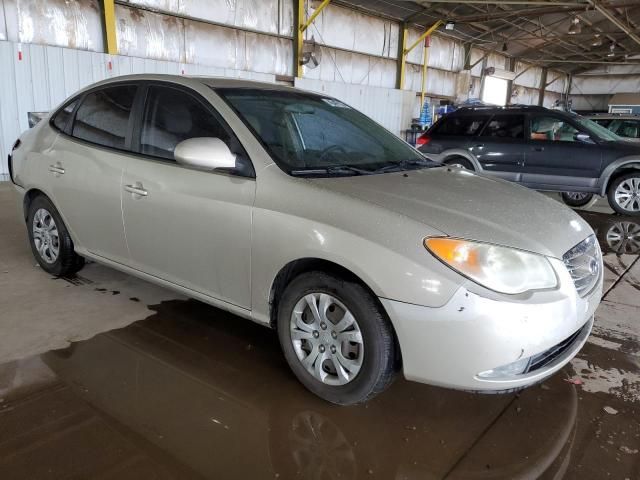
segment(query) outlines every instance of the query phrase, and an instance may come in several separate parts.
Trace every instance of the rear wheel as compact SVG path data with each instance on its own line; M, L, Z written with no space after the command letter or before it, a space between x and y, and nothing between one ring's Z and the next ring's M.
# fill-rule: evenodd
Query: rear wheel
M391 325L372 295L360 285L323 272L310 272L301 275L292 281L286 289L279 303L277 325L280 342L286 359L297 378L311 391L323 399L336 404L347 405L361 403L380 393L392 382L394 375L395 344Z
M607 192L608 201L612 209L618 213L625 215L640 215L640 170L623 175L615 179L610 185Z
M561 196L564 203L569 206L576 208L585 207L589 205L594 199L594 194L581 192L562 192Z
M474 170L472 163L468 159L461 157L456 157L443 161L443 163L448 166L470 170Z
M40 266L47 272L56 276L63 276L72 274L80 270L84 265L84 258L75 253L72 240L58 212L49 199L43 196L38 196L31 203L28 214L27 223L29 239L32 251Z

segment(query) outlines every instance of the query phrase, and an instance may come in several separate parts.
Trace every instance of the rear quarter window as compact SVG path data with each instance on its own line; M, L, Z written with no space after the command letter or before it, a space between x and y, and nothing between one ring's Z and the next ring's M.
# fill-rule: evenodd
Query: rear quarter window
M447 136L473 136L478 134L484 126L490 117L489 115L457 115L453 116L447 116L440 120L434 127L431 133L433 134Z
M64 132L68 124L70 118L77 103L78 103L78 99L75 99L57 112L52 119L52 123L57 130Z

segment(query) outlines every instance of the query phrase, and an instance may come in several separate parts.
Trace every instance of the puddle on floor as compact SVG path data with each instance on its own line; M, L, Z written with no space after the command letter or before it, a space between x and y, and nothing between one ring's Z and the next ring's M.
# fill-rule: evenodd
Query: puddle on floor
M605 471L624 479L633 468L634 452L640 445L635 407L625 407L624 399L601 393L592 393L565 381L574 374L570 368L542 384L515 395L474 395L398 380L388 391L363 406L335 408L311 395L295 379L284 362L274 332L198 302L178 300L150 307L156 313L146 320L32 359L1 368L5 410L0 410L0 465L4 478L38 478L45 466L59 476L84 477L112 472L104 464L103 441L109 440L120 478L133 478L133 471L166 478L305 478L334 479L379 478L423 479L434 478L558 478L571 469L582 472L581 478L598 478ZM597 464L584 457L593 444L583 440L605 416L607 428L626 430L609 445L610 438L603 435L600 442L612 451ZM35 381L33 388L6 378L26 378L20 371L28 366ZM601 410L611 397L619 414L611 416ZM18 422L28 434L6 437ZM57 437L55 442L42 442L34 431ZM75 454L69 448L82 440L84 446ZM38 459L38 470L27 459Z

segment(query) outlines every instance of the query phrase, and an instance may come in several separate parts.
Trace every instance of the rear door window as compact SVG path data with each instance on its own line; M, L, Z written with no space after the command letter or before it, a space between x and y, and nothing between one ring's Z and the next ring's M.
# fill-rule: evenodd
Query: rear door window
M480 132L490 117L489 115L455 115L451 116L445 117L435 125L431 133L433 134L447 136L475 136Z
M137 87L133 85L123 85L104 88L87 94L77 111L71 136L103 146L119 149L124 149L128 129L129 119Z
M485 126L480 135L482 137L486 137L510 139L524 139L525 123L525 119L524 115L496 115Z

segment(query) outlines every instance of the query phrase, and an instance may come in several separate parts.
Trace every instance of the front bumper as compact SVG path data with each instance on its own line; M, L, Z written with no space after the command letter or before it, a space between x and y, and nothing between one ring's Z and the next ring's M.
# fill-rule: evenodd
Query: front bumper
M395 328L402 355L404 376L410 380L458 389L489 392L517 389L536 383L558 371L575 356L585 343L593 324L593 316L602 295L602 281L584 298L579 297L570 279L564 278L559 289L549 294L534 295L526 300L513 300L494 298L475 293L469 285L462 286L444 307L432 308L385 299L381 300ZM486 378L480 377L479 373L498 368L531 356L530 369L524 373Z

